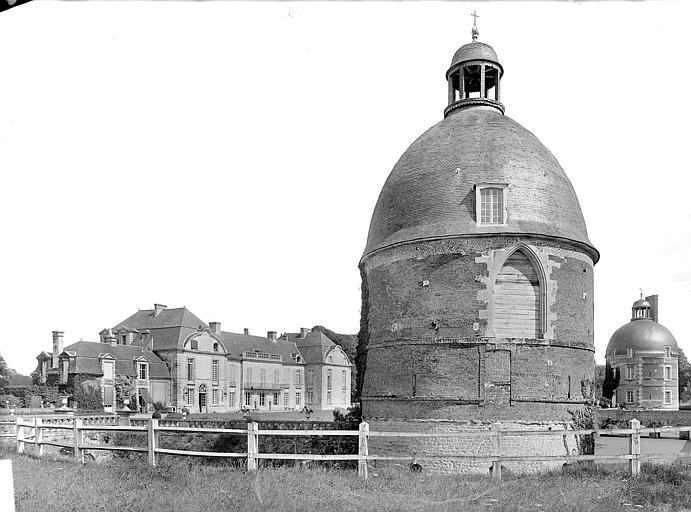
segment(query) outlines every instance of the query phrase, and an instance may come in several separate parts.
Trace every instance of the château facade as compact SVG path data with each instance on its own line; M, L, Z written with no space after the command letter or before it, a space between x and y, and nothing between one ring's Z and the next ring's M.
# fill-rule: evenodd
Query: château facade
M135 387L140 410L148 410L157 401L175 410L186 408L192 412L229 412L247 409L264 411L285 410L346 408L350 405L352 365L343 350L322 333L303 328L299 333L285 334L279 338L275 331L268 332L266 337L251 335L246 328L242 334L223 331L219 322L205 323L186 308L170 309L157 303L153 309L138 311L113 327L101 330L99 343L82 341L63 347L63 332L53 331L53 353L42 352L37 358L39 364L32 375L36 383L67 386L85 380L94 380L100 384L106 410L112 410L115 405L114 381L117 375L127 375Z

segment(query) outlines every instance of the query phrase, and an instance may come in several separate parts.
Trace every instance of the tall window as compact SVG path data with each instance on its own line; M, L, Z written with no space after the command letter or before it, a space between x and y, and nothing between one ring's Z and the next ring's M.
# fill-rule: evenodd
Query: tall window
M190 406L194 405L194 387L187 387L185 391L186 391L186 395L185 400L186 405Z
M229 406L230 408L234 408L235 406L235 399L236 401L235 391L230 391L229 394Z
M69 360L67 359L63 359L61 363L62 363L62 371L60 376L61 382L62 383L67 383L68 381L69 367Z
M274 369L273 376L275 385L279 385L279 371L278 369ZM277 403L274 405L278 405Z
M307 384L310 385L314 385L314 371L313 369L309 369L308 372L308 379Z
M347 388L347 374L346 370L342 370L342 390L346 390Z
M266 396L263 392L259 394L259 404L262 408L263 407L266 405Z
M626 393L626 402L629 403L633 403L634 401L634 391L632 390L627 390Z
M264 387L266 383L266 370L265 368L261 368L260 371L260 382L262 387Z
M144 380L148 379L147 378L147 365L144 363L139 363L139 379Z
M252 379L252 367L247 367L246 369L245 367L245 372L244 381L246 385L249 385L251 383Z
M664 369L664 380L671 380L671 366L665 366Z
M633 380L634 378L634 366L632 365L627 365L626 368L626 380Z
M219 404L219 390L217 389L212 389L212 405L214 406L218 406Z
M308 391L307 394L307 403L313 403L314 401L314 392L312 391Z
M212 382L218 384L219 380L219 361L217 360L212 360L212 368L211 366L212 374Z
M288 393L284 393L283 399L283 403L284 407L288 407L289 405L289 395Z
M331 404L332 402L332 393L331 391L327 391L327 404Z
M295 371L295 385L297 386L301 385L302 379L302 371L298 369L296 370Z
M502 184L478 184L476 187L476 212L478 224L502 224L506 223L505 212L505 192L508 185Z
M273 404L274 406L278 406L279 402L279 394L278 392L274 392L273 395Z
M249 392L245 392L245 406L251 406L251 393Z
M665 390L664 393L664 403L667 405L671 404L671 391L669 390Z
M347 391L343 390L341 392L341 402L345 404L346 402L346 392Z
M301 404L301 393L296 391L295 398L296 407L299 407Z
M187 361L187 380L189 381L193 381L195 377L195 363L194 358L188 358Z
M331 390L332 388L332 371L333 370L329 369L327 371L327 390Z

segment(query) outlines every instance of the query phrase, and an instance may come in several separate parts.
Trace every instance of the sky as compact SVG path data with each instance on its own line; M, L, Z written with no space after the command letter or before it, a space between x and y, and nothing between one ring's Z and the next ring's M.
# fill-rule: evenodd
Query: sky
M446 100L445 73L457 48L470 41L473 9L478 11L479 40L493 45L503 66L502 98L507 114L535 134L558 159L578 194L591 240L602 256L595 268L595 359L601 363L611 333L630 319L632 302L642 293L660 295L660 322L671 330L682 348L691 353L687 307L691 302L691 216L687 120L691 118L691 103L686 92L691 76L685 50L691 46L689 2L346 2L61 2L37 0L0 13L0 321L4 327L0 353L19 373L31 373L41 350L51 351L51 330L63 330L66 346L81 339L98 341L98 332L155 303L188 308L205 322L220 321L224 330L265 335L268 330L293 332L318 323L340 333L357 333L360 314L360 277L357 265L364 249L371 215L382 185L399 157L418 136L442 118Z

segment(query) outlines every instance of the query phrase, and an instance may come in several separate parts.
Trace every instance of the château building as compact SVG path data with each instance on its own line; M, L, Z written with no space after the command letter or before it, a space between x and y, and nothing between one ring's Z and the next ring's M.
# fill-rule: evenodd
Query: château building
M670 331L658 322L658 295L652 295L633 302L631 321L615 331L610 340L606 352L607 365L619 375L618 387L614 390L613 404L632 409L656 409L679 410L678 361L678 348L676 340Z
M37 358L38 366L32 375L36 383L61 385L64 389L84 380L96 380L101 387L105 410L112 410L115 399L114 384L116 375L124 375L131 379L141 410L150 409L154 402L160 402L174 410L188 409L193 412L229 412L247 409L266 411L276 410L331 409L350 405L351 383L351 364L346 354L322 333L311 333L309 329L301 329L300 334L286 334L279 338L275 331L269 331L266 337L251 335L246 328L242 334L223 331L219 322L205 323L185 307L170 309L157 303L153 309L138 311L113 327L101 330L99 342L80 341L63 348L63 332L53 331L53 353L42 352Z
M360 261L363 297L358 359L363 416L372 430L433 431L464 431L470 429L573 428L575 414L590 402L594 372L593 306L593 268L600 255L590 241L576 193L558 161L534 134L507 116L500 96L504 68L492 46L478 41L475 27L472 41L456 50L445 76L449 95L443 119L423 133L401 156L385 182L373 212L366 247ZM492 454L490 442L460 437L414 441L401 453L415 452L421 465L439 471L487 471L490 465L475 461L423 457L451 453ZM506 449L515 454L560 454L577 448L557 437L515 439ZM389 453L395 449L373 439L371 453ZM540 463L521 465L520 470L542 467ZM523 71L528 80L532 68Z

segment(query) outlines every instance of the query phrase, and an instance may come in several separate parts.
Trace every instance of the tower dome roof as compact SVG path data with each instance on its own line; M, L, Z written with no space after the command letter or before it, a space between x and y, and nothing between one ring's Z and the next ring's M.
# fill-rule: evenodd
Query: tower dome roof
M452 59L451 66L452 67L459 63L474 60L488 60L497 63L499 62L496 52L490 45L480 42L474 41L460 47L455 53Z
M379 249L406 242L460 236L511 235L531 235L553 237L573 242L590 254L595 263L600 255L589 241L580 205L571 183L553 155L532 133L513 120L492 108L475 107L453 112L421 135L398 160L382 189L372 217L364 257ZM506 207L507 217L505 224L477 225L475 187L484 183L507 184Z
M677 343L671 332L665 327L649 318L637 318L626 324L615 331L610 340L607 349L607 354L609 354L614 350L616 355L625 355L628 347L632 347L637 351L647 351L664 352L664 346L670 346L673 353L677 353Z

